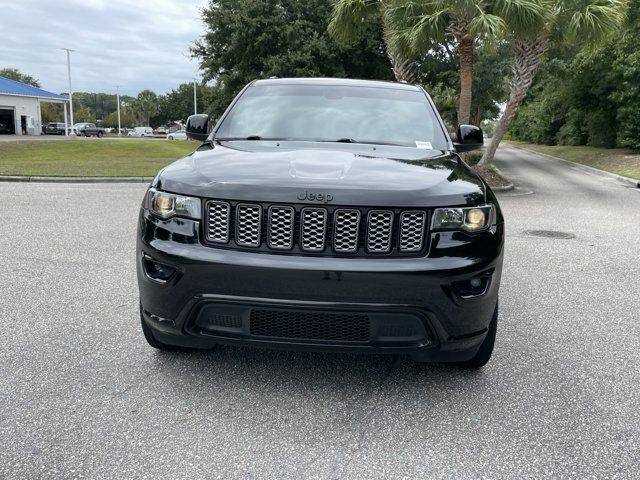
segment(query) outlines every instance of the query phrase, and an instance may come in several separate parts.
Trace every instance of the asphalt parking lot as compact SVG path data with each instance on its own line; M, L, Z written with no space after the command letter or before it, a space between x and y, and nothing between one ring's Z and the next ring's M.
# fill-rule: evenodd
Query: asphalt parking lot
M76 184L0 183L0 263L3 271L0 280L0 478L170 478L174 479L223 478L637 478L640 467L640 191L555 161L506 147L499 152L499 166L520 188L499 196L508 223L497 348L487 368L474 372L436 365L418 365L405 358L280 352L224 347L205 353L161 353L147 346L140 332L134 258L136 215L146 186L135 184L82 185ZM534 236L532 230L564 232L574 236L568 239Z

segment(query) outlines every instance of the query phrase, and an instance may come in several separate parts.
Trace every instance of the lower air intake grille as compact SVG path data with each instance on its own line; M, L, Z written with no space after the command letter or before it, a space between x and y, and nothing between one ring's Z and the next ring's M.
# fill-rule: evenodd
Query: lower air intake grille
M276 337L281 338L347 342L368 342L370 337L370 321L368 316L359 314L310 312L298 311L289 311L262 309L252 309L250 315L250 333L255 336Z

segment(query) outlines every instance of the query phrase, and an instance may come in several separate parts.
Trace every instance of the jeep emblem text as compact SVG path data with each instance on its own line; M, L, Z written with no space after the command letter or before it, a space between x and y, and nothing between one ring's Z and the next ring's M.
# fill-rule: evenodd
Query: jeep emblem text
M298 194L297 198L302 201L306 200L311 201L326 203L333 201L333 195L331 194L305 191Z

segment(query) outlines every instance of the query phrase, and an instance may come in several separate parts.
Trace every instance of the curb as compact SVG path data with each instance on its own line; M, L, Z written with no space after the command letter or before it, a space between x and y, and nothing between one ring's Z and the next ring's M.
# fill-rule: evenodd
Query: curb
M491 190L495 192L501 192L513 190L515 188L514 184L510 182L508 185L499 187L491 187ZM504 179L506 179L506 178L502 172L493 164L493 166L498 174Z
M490 187L492 192L501 192L510 191L514 189L515 189L515 187L513 183L510 183L509 185L498 187Z
M512 143L505 142L508 146L518 149L537 155L566 163L586 172L609 178L612 178L635 188L640 188L640 180L639 180L609 172L585 165L561 158L550 155L545 153L541 153L527 148L511 144Z
M0 176L0 182L24 182L47 183L150 183L154 177L57 177L35 176Z

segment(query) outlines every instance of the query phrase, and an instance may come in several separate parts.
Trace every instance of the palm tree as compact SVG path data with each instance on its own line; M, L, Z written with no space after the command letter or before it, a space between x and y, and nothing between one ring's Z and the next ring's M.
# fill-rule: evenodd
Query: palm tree
M136 112L138 117L138 122L142 124L142 126L149 126L150 118L158 112L158 97L153 91L146 89L140 92L136 98L132 100L131 105Z
M435 43L453 40L457 46L460 68L460 91L458 105L458 123L469 123L472 97L473 58L474 42L483 39L491 42L500 36L505 27L504 20L489 12L493 2L486 0L337 0L329 27L330 34L343 43L353 42L365 22L375 16L380 19L383 32L383 39L397 80L411 83L415 77L415 64Z
M415 79L415 59L407 45L392 51L389 46L394 29L389 9L391 0L337 0L335 4L332 18L328 28L330 35L343 44L349 45L355 42L368 21L374 20L380 22L385 50L390 61L392 70L397 81L412 83Z
M474 53L474 46L477 41L492 43L501 37L506 25L503 19L493 13L493 0L393 0L388 12L389 24L393 27L389 43L392 51L402 51L403 44L410 44L415 51L426 52L437 42L442 43L452 41L457 47L460 75L460 91L458 105L458 124L469 123L472 99L472 88Z
M512 122L534 79L550 41L567 41L584 43L587 48L592 47L622 26L627 11L627 0L539 0L535 2L528 0L501 0L495 2L496 11L507 23L512 39L513 56L512 75L510 82L510 95L503 114L500 119L490 143L478 165L486 165L492 162L498 146Z

